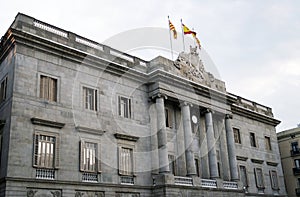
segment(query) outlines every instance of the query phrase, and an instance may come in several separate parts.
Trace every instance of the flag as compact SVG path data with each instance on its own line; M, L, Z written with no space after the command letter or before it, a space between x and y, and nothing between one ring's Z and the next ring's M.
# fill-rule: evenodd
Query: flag
M201 47L200 40L196 37L196 33L194 34L195 33L192 34L198 45L199 49L201 49Z
M183 24L182 24L184 36L186 34L193 34L194 35L195 34L196 36L196 32L192 31L186 26Z
M169 21L169 28L171 32L172 30L174 39L177 39L177 32L174 25L172 24L170 20Z

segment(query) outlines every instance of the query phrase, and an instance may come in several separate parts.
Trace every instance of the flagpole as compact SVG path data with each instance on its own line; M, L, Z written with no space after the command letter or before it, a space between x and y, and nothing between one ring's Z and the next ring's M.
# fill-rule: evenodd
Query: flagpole
M181 18L181 24L182 34L183 46L183 50L185 53L185 46L184 37L184 33L182 20Z
M170 40L171 54L172 60L173 62L173 53L172 40L171 35L170 22L169 16L168 17L169 32L169 36Z

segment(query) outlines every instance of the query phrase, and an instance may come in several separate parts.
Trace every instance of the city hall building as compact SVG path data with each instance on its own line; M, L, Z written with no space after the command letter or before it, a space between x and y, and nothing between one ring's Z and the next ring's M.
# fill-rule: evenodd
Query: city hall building
M271 108L246 99L226 91L225 83L205 70L205 66L199 58L196 48L191 48L189 52L181 52L175 62L159 56L149 62L122 52L22 14L18 15L0 42L0 135L1 139L0 152L0 196L55 197L93 197L116 196L120 197L171 196L286 196L285 187L276 134L275 127L280 122L273 117Z

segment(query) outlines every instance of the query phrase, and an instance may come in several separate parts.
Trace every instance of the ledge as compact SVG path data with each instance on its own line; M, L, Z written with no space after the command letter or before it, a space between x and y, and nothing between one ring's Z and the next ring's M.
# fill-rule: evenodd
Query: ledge
M267 161L266 164L270 166L277 166L279 164L276 162Z
M252 164L253 163L261 164L265 161L263 160L255 159L251 159Z
M65 123L62 123L54 121L42 119L33 117L34 118L31 118L32 125L33 124L38 125L51 127L55 128L59 128L60 129L64 127Z
M132 141L136 142L139 138L139 137L129 135L118 133L116 133L114 134L115 138L125 140Z
M239 160L243 161L247 161L248 157L240 156L236 156L236 159Z
M93 134L99 135L103 135L105 132L104 130L94 129L86 127L78 126L76 127L75 127L78 132L83 132Z

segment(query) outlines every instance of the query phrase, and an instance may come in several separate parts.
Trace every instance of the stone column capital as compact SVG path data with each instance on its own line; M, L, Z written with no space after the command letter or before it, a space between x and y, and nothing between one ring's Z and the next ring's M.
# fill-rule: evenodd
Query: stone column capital
M206 108L202 110L201 109L201 114L204 115L208 113L212 113L213 115L214 111L210 108Z
M182 107L187 106L191 107L194 106L190 103L186 101L180 101L180 105L178 106Z
M167 95L160 93L156 93L158 94L152 95L151 99L153 99L162 98L166 100L167 99L168 99Z
M233 117L233 115L231 114L226 114L225 117L225 119L232 119Z

